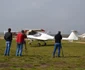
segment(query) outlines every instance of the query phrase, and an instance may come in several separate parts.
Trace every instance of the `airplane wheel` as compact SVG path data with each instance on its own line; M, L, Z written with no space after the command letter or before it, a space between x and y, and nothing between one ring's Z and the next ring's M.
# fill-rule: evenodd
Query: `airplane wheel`
M40 42L39 44L38 42L38 46L41 46Z
M44 46L46 46L46 43L44 43Z
M31 45L31 43L28 44Z

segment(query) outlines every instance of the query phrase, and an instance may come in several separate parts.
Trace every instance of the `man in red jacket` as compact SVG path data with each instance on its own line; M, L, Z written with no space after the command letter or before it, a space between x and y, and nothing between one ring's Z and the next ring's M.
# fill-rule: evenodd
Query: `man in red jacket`
M22 56L23 45L25 40L23 40L27 37L24 35L24 30L21 31L21 32L17 34L17 40L16 38L17 45L16 56Z

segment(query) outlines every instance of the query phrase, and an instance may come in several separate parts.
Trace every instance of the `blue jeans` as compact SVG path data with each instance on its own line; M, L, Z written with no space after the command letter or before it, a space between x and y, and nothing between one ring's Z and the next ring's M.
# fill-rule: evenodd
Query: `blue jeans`
M22 56L23 44L19 44L17 43L16 55L17 56Z
M6 41L6 47L4 55L6 56L7 54L9 56L11 44L11 41Z
M58 50L58 57L60 57L60 55L61 43L55 43L54 47L53 56L55 56L56 50L57 48Z

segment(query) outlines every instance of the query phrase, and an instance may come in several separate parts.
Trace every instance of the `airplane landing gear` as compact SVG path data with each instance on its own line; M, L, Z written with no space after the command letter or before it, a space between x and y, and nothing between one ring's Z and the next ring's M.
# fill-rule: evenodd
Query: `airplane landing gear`
M44 40L43 43L44 41L44 46L46 46L46 42Z
M41 45L39 42L38 44L39 48Z

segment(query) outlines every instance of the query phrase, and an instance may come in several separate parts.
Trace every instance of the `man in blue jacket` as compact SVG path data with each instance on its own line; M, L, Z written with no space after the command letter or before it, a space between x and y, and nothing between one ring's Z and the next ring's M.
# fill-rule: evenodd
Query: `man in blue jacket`
M58 49L58 57L60 57L60 53L61 45L62 36L60 31L57 32L59 33L55 35L55 42L54 46L53 57L55 57L56 49Z
M6 47L4 55L7 56L5 55L9 56L10 50L12 39L12 37L11 28L8 28L8 32L5 33L4 38L6 41Z

